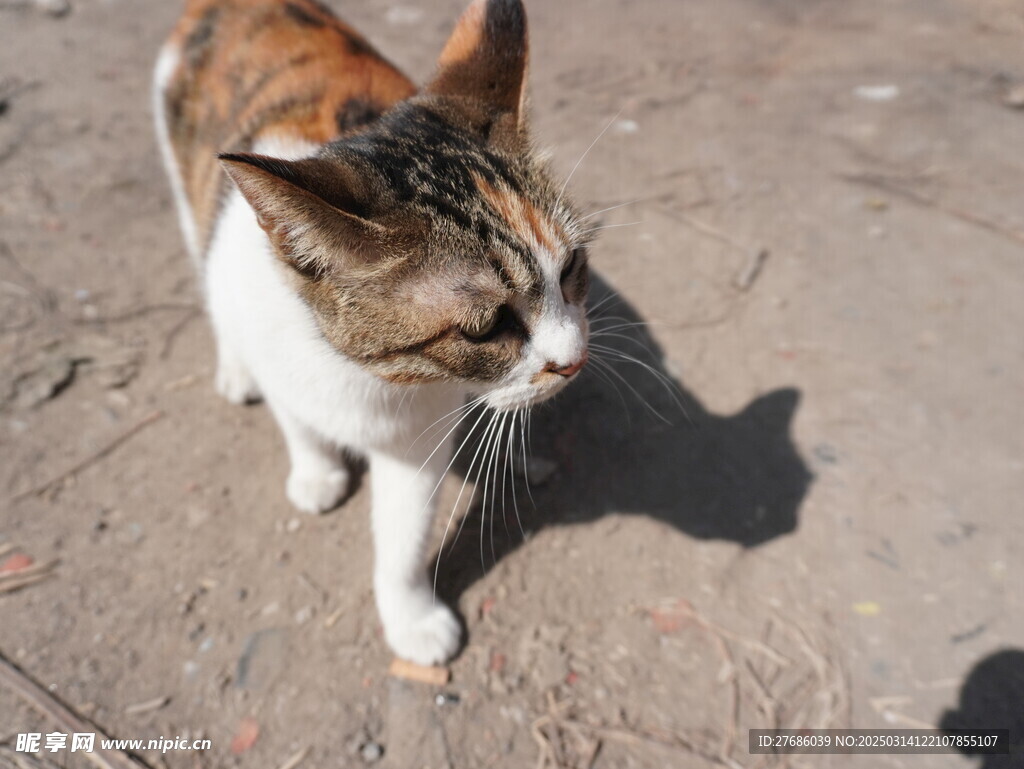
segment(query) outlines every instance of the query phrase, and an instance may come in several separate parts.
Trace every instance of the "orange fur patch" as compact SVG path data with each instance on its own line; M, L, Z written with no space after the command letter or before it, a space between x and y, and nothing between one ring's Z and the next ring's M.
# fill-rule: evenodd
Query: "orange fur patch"
M483 197L488 203L503 219L523 242L545 250L552 255L557 255L566 239L560 228L541 212L533 203L509 190L500 190L477 175L474 180Z
M415 93L415 87L403 74L381 57L363 37L312 0L190 0L169 41L180 53L180 63L165 91L171 141L204 246L208 241L221 199L224 177L216 158L217 153L248 151L256 141L269 137L303 140L317 145L330 141L346 129L346 110L382 111Z

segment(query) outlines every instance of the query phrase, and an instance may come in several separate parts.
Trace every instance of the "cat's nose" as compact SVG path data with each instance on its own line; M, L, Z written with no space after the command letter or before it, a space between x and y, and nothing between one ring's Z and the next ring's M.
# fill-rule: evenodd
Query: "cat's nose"
M580 359L574 363L564 366L553 362L549 362L544 369L547 372L555 373L567 378L572 376L582 369L588 359L588 353L585 351Z

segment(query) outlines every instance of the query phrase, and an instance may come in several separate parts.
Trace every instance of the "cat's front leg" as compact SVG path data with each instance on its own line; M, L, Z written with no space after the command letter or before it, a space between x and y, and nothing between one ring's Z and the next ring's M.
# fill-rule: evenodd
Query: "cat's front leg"
M444 473L448 457L447 451L439 450L429 460L424 456L407 457L397 453L371 453L372 523L375 548L374 584L377 603L387 641L399 657L424 665L432 665L448 661L458 649L461 638L461 626L451 610L436 597L423 562L432 525L435 506L432 497Z
M309 428L297 420L285 409L270 402L271 408L285 438L291 463L291 468L286 485L286 494L290 502L301 511L313 514L323 513L336 507L348 492L350 476L336 448L329 445Z

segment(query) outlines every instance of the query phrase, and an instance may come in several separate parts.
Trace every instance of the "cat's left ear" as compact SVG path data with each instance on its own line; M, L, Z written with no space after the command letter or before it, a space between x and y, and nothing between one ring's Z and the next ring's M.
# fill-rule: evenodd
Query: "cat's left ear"
M253 154L220 154L220 161L256 214L259 225L264 229L282 260L305 277L315 279L335 269L350 270L373 263L390 246L391 232L368 218L368 201L372 193L366 182L354 168L316 158L289 161Z
M439 59L437 74L425 89L425 93L457 98L469 102L468 106L496 114L512 129L518 131L524 127L528 56L528 40L526 14L521 0L473 0L458 22Z

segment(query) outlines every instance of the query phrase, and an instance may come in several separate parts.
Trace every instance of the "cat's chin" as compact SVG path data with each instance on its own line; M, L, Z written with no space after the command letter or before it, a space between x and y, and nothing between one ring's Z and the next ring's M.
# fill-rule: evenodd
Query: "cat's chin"
M492 391L485 396L485 401L490 408L499 412L512 412L531 407L548 400L564 390L571 380L567 380L556 385L539 389L533 386L518 387L516 386L500 388Z

